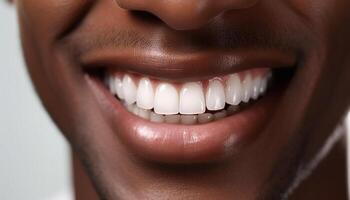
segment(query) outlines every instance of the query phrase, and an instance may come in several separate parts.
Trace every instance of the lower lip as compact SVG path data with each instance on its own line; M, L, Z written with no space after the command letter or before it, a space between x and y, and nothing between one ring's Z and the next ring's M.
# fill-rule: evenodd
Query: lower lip
M256 102L240 112L231 116L210 123L198 125L180 125L160 123L154 123L138 117L129 112L106 88L100 80L86 75L88 82L91 87L98 96L99 101L105 112L111 120L111 126L118 137L125 144L128 149L136 155L147 160L165 163L185 163L189 164L196 163L221 161L240 152L246 146L252 143L260 134L274 112L278 98L283 90L279 88L275 88Z

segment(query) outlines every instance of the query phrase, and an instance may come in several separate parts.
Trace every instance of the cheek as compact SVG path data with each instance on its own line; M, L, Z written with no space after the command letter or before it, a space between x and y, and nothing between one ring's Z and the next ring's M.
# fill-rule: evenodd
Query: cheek
M77 69L70 65L62 64L65 59L61 59L60 46L65 33L81 19L87 7L92 5L90 0L17 0L16 4L20 29L23 50L26 63L29 73L37 91L45 107L55 119L65 117L59 117L63 114L62 110L65 105L60 101L58 97L66 97L68 92L63 93L61 89L67 87L62 87L64 80L64 70L68 70ZM77 84L71 84L76 86ZM52 92L54 87L54 92Z
M70 28L77 23L77 20L81 19L82 15L91 4L92 0L17 0L16 4L17 10L23 49L26 62L32 79L37 87L45 87L50 80L49 76L55 68L53 64L54 62L57 66L57 61L53 58L58 56L56 55L63 37ZM38 88L39 92L44 90L42 88ZM49 75L47 77L43 76L45 73ZM40 80L44 81L39 83Z
M350 16L349 8L350 6L350 0L321 0L317 1L311 0L288 0L288 4L299 16L301 20L305 23L309 24L309 28L312 29L316 36L325 38L329 37L330 32L334 32L332 28L337 27L342 27L346 21L350 22L346 16Z
M31 33L37 40L49 42L54 40L58 37L73 25L81 16L87 8L92 2L92 0L19 0L16 2L19 18L24 29L25 27L25 31L30 31Z

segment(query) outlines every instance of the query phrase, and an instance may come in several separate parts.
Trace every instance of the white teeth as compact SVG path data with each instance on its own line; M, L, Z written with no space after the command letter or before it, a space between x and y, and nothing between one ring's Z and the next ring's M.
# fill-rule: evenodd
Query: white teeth
M253 89L252 87L253 91L252 94L252 98L255 100L259 97L260 93L259 88L260 90L261 80L260 76L258 76L256 77L255 78L253 82Z
M154 105L154 95L153 86L151 82L148 78L142 78L139 82L137 93L136 102L137 100L137 106L144 109L152 109Z
M177 124L179 123L181 119L180 115L166 115L165 118L165 122L173 124Z
M196 82L190 82L192 83L187 83L182 86L182 88L180 92L180 99L179 108L180 114L197 114L204 113L205 111L205 101L204 97L203 88L201 84Z
M133 108L134 108L133 104L125 104L124 106L126 107L129 112L133 112Z
M153 112L151 112L150 117L150 121L153 122L161 123L165 121L163 120L165 120L163 115L160 115Z
M109 89L112 94L116 94L115 87L114 81L115 83L115 81L113 77L112 76L108 76L106 81L104 82L108 82L107 83L109 87Z
M262 79L260 86L259 92L261 93L259 94L264 94L266 92L267 86L267 82L268 80L264 78L265 79Z
M214 119L217 120L224 118L227 116L227 111L223 110L223 111L218 112L214 114Z
M137 106L133 106L132 111L133 114L138 115L139 114L139 110L140 110ZM130 105L132 105L131 103Z
M227 110L227 114L231 115L232 114L239 110L239 106L232 106L232 105L228 107Z
M138 114L137 115L142 118L147 120L150 119L150 112L151 111L147 110L141 108L138 110Z
M214 115L210 113L206 113L198 115L198 123L202 123L201 124L210 122L214 120Z
M208 123L213 121L218 120L225 118L225 117L233 114L232 109L233 107L235 108L239 106L230 106L227 110L225 110L219 111L213 114L209 113L205 113L196 115L182 115L178 114L172 115L163 115L157 114L153 111L140 108L134 103L135 104L124 104L124 105L127 109L129 111L135 115L146 120L148 120L155 123L163 123L176 124L191 125Z
M181 123L186 125L190 125L198 123L197 122L197 117L198 119L197 115L181 115Z
M123 99L124 99L124 95L123 86L122 80L118 77L114 77L114 81L113 88L115 92L114 94L117 94L118 98Z
M154 99L154 109L155 113L160 114L170 115L177 114L179 111L179 98L178 93L175 87L168 83L160 83L157 88Z
M252 78L250 74L247 74L244 79L242 83L242 88L243 90L242 95L243 93L242 97L242 101L246 103L250 101L249 100L252 94L252 87L253 83Z
M105 79L104 78L104 83L107 87L108 86L109 91L113 94L114 93L113 90L112 86L113 88L113 83L112 79L110 75L107 75Z
M210 110L214 111L223 109L225 106L225 92L224 87L221 82L221 81L214 79L215 80L210 80L209 83L207 90L206 97L206 106L208 110Z
M224 118L239 111L241 102L247 103L252 99L257 100L267 89L269 80L271 77L271 72L263 73L259 75L249 72L245 72L242 74L232 74L222 78L216 78L209 80L206 88L203 88L202 82L191 82L185 83L179 86L170 83L153 81L146 77L141 77L139 81L134 81L131 75L127 74L120 76L119 74L107 75L105 82L113 95L117 95L122 101L128 111L144 119L158 123L179 123L188 125L200 123L201 124ZM206 112L206 108L210 112ZM227 81L222 82L223 79Z
M125 75L122 82L123 86L123 93L125 100L127 104L132 104L136 102L136 93L137 89L135 84L131 77L127 75Z
M226 103L233 105L237 105L241 102L242 94L241 89L242 91L241 82L239 76L236 74L232 74L234 75L230 75L226 83Z

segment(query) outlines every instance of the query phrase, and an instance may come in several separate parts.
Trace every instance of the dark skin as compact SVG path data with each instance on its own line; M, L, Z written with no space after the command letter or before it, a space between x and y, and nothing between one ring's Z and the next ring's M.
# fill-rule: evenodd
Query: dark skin
M93 194L95 189L101 199L237 199L245 200L264 199L281 199L299 175L296 169L308 165L322 149L347 111L350 103L350 37L350 0L322 0L318 1L292 0L221 0L187 0L181 1L142 0L19 0L15 2L18 12L24 53L29 72L41 100L55 122L70 143L74 152L74 165L78 199L97 199ZM115 52L122 48L131 51L141 49L143 53L156 49L157 53L166 57L182 55L201 55L213 51L226 52L230 49L251 48L263 45L285 50L296 55L294 73L283 94L275 105L275 111L259 130L260 136L238 149L239 153L228 156L217 162L198 160L194 163L173 163L166 161L156 162L148 155L142 155L140 149L131 146L121 138L122 125L104 109L86 78L86 58L91 51L100 50ZM345 185L344 150L339 143L331 153L308 180L299 186L291 199L309 199L309 194L316 194L321 199L346 199ZM207 66L204 58L195 65L185 65L180 74L162 72L152 74L163 79L202 78L213 71L214 66ZM150 69L137 68L131 69L143 73L151 73ZM129 57L122 62L130 62L134 59ZM248 53L247 57L255 57L255 53ZM89 180L94 184L94 190L89 184ZM89 179L83 173L87 172Z

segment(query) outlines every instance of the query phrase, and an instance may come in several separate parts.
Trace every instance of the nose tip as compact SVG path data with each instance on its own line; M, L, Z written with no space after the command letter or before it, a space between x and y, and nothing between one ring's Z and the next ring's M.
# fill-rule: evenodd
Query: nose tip
M178 30L184 30L195 29L200 27L210 22L214 18L224 12L231 10L237 10L246 9L255 5L259 0L166 0L168 1L160 0L116 0L120 7L130 10L136 10L143 11L151 13L161 19L164 23L168 24L172 28Z

